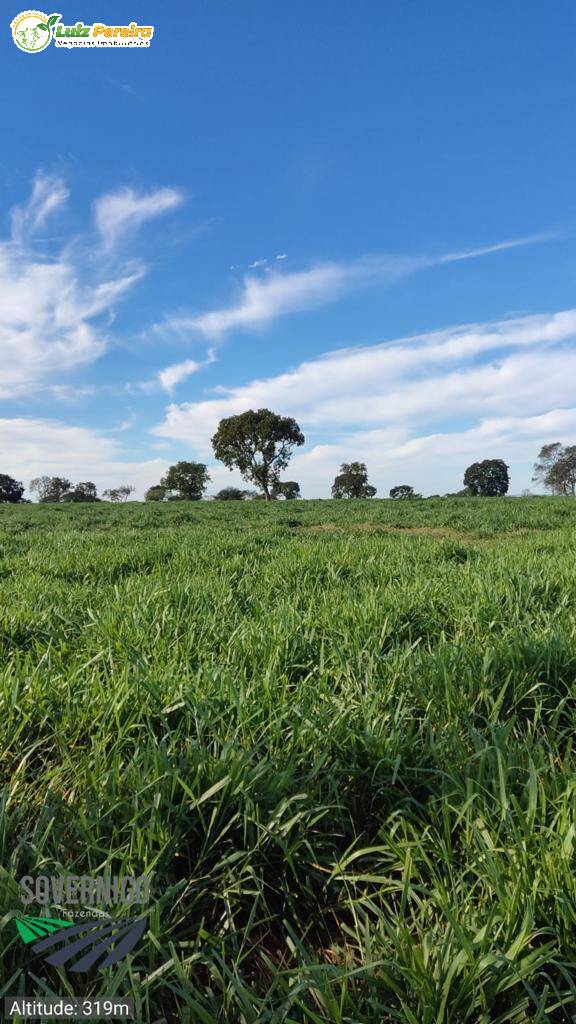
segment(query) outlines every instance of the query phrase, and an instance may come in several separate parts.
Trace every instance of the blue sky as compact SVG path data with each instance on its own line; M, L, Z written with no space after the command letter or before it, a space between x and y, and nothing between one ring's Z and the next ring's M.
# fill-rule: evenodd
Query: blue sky
M576 440L575 184L576 16L571 2L396 2L233 4L67 3L61 21L154 24L150 49L19 51L12 42L7 12L1 46L3 147L0 152L0 469L26 481L42 472L95 481L100 488L132 482L140 495L176 459L195 458L210 463L213 490L239 479L211 460L210 438L220 417L262 404L297 417L308 440L288 470L308 497L327 496L341 460L364 459L381 496L404 481L427 493L458 489L466 466L480 457L504 457L511 467L513 493L530 485L532 463L542 442Z

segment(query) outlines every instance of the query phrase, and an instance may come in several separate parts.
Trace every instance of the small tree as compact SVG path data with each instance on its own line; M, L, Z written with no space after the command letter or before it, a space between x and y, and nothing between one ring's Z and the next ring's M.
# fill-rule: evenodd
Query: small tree
M508 467L502 459L492 459L473 464L468 467L464 475L464 485L473 496L502 496L507 493L509 486L509 480Z
M7 474L0 474L0 503L20 503L25 489L22 483L17 481Z
M389 494L390 498L400 500L422 498L421 494L415 492L413 487L409 485L398 485L390 489Z
M46 503L60 502L64 500L64 496L71 491L72 486L71 481L65 478L43 476L30 480L29 489L37 494L39 502Z
M367 469L365 463L353 462L349 464L343 463L340 468L340 472L336 477L332 486L332 497L337 499L344 498L369 498L375 495L377 489L368 483Z
M200 500L210 479L206 465L194 462L181 461L170 467L161 481L161 486L168 491L175 491L177 498L188 500Z
M273 488L273 497L278 498L283 498L286 500L292 500L300 498L300 489L299 484L295 481L279 481L277 485Z
M574 496L576 492L576 446L564 446L559 442L544 445L541 449L537 461L534 466L534 481L540 483L553 494Z
M145 493L144 497L146 501L164 501L166 497L166 487L159 485L154 485L149 488Z
M242 414L221 420L218 429L211 440L216 458L223 462L229 469L237 468L245 480L252 482L261 488L266 500L272 500L274 487L278 485L280 472L286 468L294 447L304 444L305 438L295 420L290 417L283 417L267 409L249 410Z
M223 488L214 495L214 500L222 501L239 500L244 500L253 492L251 492L231 486Z
M94 502L99 501L96 485L93 482L87 481L85 482L79 482L74 488L67 492L62 497L62 501L77 503Z
M130 485L122 485L117 488L108 489L103 492L103 497L112 502L118 502L127 501L129 496L134 491L134 487Z

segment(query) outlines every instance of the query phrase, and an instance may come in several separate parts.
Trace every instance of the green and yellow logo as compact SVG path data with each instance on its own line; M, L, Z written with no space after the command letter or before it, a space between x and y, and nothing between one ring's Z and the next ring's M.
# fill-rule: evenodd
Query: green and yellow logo
M11 23L13 39L18 48L27 53L38 53L45 49L51 42L53 29L61 17L60 13L47 15L39 11L25 11L17 15Z
M58 13L47 15L40 11L25 11L17 15L11 23L13 39L18 48L27 53L36 53L44 51L53 39L56 47L76 48L81 47L149 47L154 33L154 26L141 25L133 21L126 25L111 25L100 23L84 24L81 20L72 25L66 25L61 22L62 15Z

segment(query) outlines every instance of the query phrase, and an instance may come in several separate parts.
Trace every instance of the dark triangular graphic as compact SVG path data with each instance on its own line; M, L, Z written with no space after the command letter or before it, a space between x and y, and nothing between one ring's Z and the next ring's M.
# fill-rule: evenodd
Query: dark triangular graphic
M113 966L122 960L134 947L144 931L147 923L147 918L132 919L128 918L91 918L79 925L64 928L36 942L32 949L36 953L41 953L61 943L60 948L43 959L55 966L62 966L72 960L69 970L74 973L87 971L103 957L101 967ZM84 951L88 950L77 961L76 955Z

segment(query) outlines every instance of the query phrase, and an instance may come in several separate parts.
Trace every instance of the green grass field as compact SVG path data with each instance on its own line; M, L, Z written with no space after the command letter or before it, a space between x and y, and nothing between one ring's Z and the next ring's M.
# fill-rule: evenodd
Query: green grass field
M0 808L1 991L133 994L140 1022L355 1024L532 1024L576 1020L576 555L576 501L544 498L357 502L203 503L4 507L0 508L2 792ZM106 871L153 876L149 929L132 956L117 967L80 976L28 959L13 922L21 909L16 881L25 874L92 873Z

